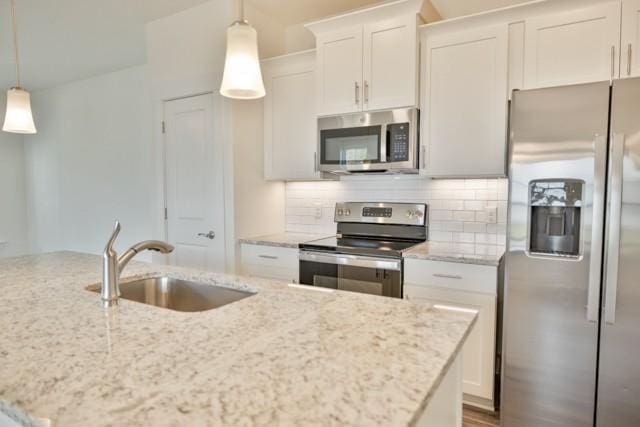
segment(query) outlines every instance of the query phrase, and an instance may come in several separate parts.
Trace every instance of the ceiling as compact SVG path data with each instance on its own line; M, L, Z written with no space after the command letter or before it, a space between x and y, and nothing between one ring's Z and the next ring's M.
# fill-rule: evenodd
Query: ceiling
M35 90L85 78L144 63L146 59L145 52L145 23L195 6L209 0L16 0L22 72L22 83L28 90ZM378 0L247 0L255 7L286 26L310 21L381 2ZM10 87L15 84L15 78L10 17L10 0L0 0L0 88ZM431 0L444 19L517 3L525 0Z

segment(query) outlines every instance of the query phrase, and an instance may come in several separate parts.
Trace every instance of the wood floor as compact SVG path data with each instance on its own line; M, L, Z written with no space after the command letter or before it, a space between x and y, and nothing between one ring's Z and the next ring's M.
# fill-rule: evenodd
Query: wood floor
M463 410L463 427L499 427L500 425L498 414L492 414L487 412L483 412L479 410L472 409L465 407Z

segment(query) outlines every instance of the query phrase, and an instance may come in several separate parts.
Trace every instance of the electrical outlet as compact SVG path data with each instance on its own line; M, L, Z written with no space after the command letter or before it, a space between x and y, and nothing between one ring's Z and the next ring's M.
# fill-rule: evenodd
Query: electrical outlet
M491 223L493 224L497 223L497 207L493 206L491 206L485 208L486 220L487 223Z
M322 208L322 203L320 202L315 202L313 203L314 209L314 217L317 219L321 219L323 215Z

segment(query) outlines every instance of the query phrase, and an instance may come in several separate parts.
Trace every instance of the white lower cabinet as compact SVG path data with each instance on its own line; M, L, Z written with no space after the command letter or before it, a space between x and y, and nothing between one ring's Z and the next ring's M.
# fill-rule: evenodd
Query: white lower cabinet
M497 291L497 267L423 260L406 259L405 264L404 298L408 300L427 303L453 309L474 310L478 312L478 319L465 344L462 353L464 403L490 409L494 409L494 398Z
M299 277L299 262L298 249L294 248L278 247L243 243L241 246L241 270L242 274L250 276L287 281L291 283L298 283Z

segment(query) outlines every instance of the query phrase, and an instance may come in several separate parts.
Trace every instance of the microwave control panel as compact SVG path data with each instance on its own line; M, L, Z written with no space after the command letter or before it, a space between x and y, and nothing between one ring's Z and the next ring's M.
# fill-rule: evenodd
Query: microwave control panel
M387 126L388 135L390 146L389 161L396 162L409 160L409 130L410 126L409 123L392 123Z

